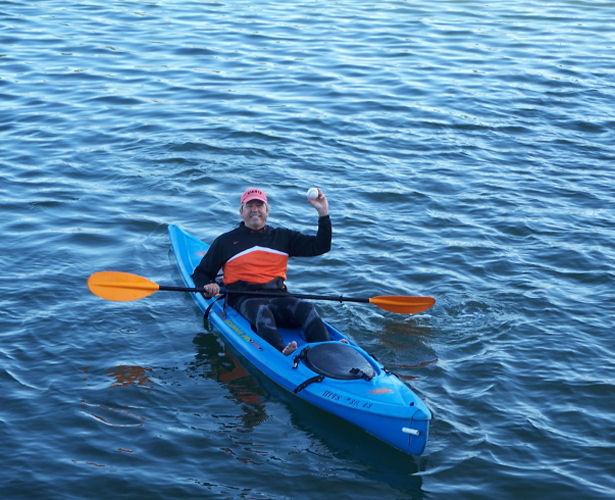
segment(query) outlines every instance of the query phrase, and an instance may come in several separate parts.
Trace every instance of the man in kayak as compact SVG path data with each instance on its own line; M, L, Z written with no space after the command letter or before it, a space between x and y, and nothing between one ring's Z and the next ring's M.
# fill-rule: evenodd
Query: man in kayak
M288 258L294 256L315 256L323 254L330 250L332 233L327 200L320 188L315 199L308 197L308 201L318 211L318 233L314 236L283 228L275 228L265 224L270 210L266 195L260 188L249 188L241 195L239 213L243 220L238 227L216 238L192 275L197 288L203 288L204 294L209 297L220 295L220 285L215 281L219 270L223 269L223 283L227 289L286 291L285 283ZM277 327L302 327L308 342L316 342L329 340L327 329L310 303L291 296L261 296L229 294L228 303L253 324L257 333L285 355L291 354L297 347L295 340L285 346Z

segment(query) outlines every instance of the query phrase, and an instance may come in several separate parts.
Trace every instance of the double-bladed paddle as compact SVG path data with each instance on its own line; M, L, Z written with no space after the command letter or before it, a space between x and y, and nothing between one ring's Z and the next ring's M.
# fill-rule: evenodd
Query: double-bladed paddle
M91 275L88 280L88 287L92 293L106 300L119 301L132 301L146 297L158 291L172 291L202 293L203 289L187 287L163 286L141 276L129 273L113 271L101 271ZM436 301L433 297L393 295L378 296L365 298L288 293L284 292L283 295L306 299L350 302L371 303L384 310L404 314L413 314L422 312L433 306ZM266 296L282 295L280 292L263 290L256 291L248 290L230 290L222 288L221 293Z

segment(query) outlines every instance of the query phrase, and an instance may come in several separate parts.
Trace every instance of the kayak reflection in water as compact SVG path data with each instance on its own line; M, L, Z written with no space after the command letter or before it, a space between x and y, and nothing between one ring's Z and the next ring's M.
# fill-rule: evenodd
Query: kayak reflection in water
M239 215L243 220L238 227L217 237L195 270L192 277L197 288L202 288L207 298L220 295L220 284L215 281L219 270L223 270L222 282L227 289L256 290L275 290L283 293L287 291L285 283L288 259L294 256L306 257L322 255L330 250L332 234L327 198L319 188L317 198L307 197L308 202L318 211L318 230L315 236L284 228L274 228L266 224L270 208L265 191L252 187L245 190L240 199ZM289 355L297 349L297 344L294 340L285 345L277 328L302 328L307 342L320 342L329 340L328 331L311 303L289 295L267 297L236 294L228 294L228 303L253 324L257 333L284 354Z

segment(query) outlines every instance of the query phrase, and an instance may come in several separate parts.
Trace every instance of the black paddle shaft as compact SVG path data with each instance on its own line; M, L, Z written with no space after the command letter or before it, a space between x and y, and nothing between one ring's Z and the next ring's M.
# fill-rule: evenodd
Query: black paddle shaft
M303 299L323 300L345 302L353 302L368 303L371 301L367 298L339 296L327 296L312 294L298 294L285 292L261 290L234 290L222 289L220 293L262 296L274 297L277 296L290 296ZM163 286L159 286L159 290L164 291L179 291L199 293L203 293L204 289L185 287Z

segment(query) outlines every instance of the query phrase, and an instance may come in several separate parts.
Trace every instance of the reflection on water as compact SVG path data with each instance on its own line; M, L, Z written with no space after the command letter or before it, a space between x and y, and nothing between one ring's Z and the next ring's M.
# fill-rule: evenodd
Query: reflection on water
M115 427L142 427L144 422L147 420L145 417L138 415L131 410L124 408L112 407L104 404L90 403L81 399L82 408L81 412L95 420L108 426Z
M107 426L114 427L142 427L147 418L136 414L134 410L140 410L143 408L131 407L117 407L104 404L89 402L84 399L80 400L81 407L80 412L94 420ZM141 387L153 387L153 383L149 377L152 369L139 366L120 365L108 370L107 374L111 376L114 381L109 387L128 387L133 385ZM92 387L96 385L90 378L90 368L86 366L79 369L83 375L82 379L88 387Z
M208 334L198 334L193 341L197 349L196 357L190 368L205 377L213 379L223 383L229 391L231 396L240 404L243 414L241 418L244 427L248 429L256 426L265 420L267 416L263 402L263 394L258 383L244 368L234 356L227 350L222 348L214 335Z
M149 377L152 370L149 368L144 368L140 366L136 366L120 365L109 370L109 375L115 379L115 383L112 384L111 387L117 387L121 386L126 387L132 385L151 387L154 385L152 381Z

